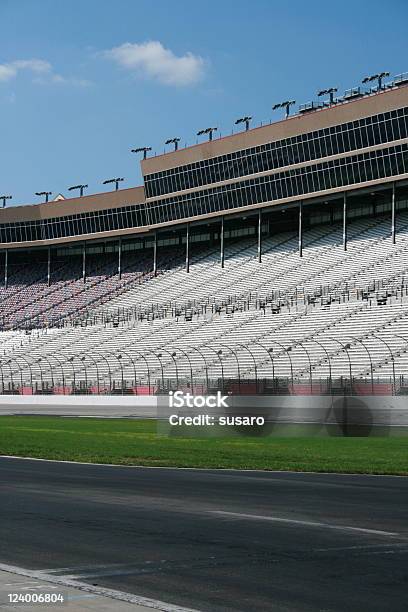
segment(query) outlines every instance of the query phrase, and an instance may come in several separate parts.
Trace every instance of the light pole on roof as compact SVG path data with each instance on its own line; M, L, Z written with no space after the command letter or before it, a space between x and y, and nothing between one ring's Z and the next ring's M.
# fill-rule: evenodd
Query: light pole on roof
M249 129L249 125L252 118L251 116L245 116L240 118L239 118L235 121L235 125L242 124L240 123L245 123L245 131L248 131Z
M209 137L209 141L212 141L213 139L213 132L217 131L219 129L216 127L208 127L197 132L197 136L203 135L207 135L207 133Z
M297 102L294 100L286 100L284 101L273 105L272 110L277 110L275 109L281 108L285 109L285 118L288 118L290 113L290 106L294 105Z
M132 154L133 153L137 153L142 152L143 154L143 160L146 160L147 156L147 152L151 151L152 149L153 148L149 147L144 146L146 147L141 147L133 149L131 149Z
M5 208L6 206L6 200L12 199L12 195L2 195L0 198L2 201L2 207Z
M49 196L53 193L50 191L43 191L39 192L36 192L35 195L40 196L44 196L45 198L45 203L48 203L49 199Z
M165 141L165 145L172 144L174 144L174 150L177 151L178 149L178 144L180 140L179 136L174 138L172 138Z
M80 192L80 197L84 196L83 195L84 189L88 188L88 185L86 184L77 184L79 185L75 185L69 188L68 187L68 191L79 190Z
M382 82L384 78L389 76L391 74L387 71L384 71L379 73L367 76L362 79L362 83L364 84L374 82L372 81L377 81L378 85L378 90L384 89L383 88Z
M324 95L329 95L329 102L331 106L334 102L334 93L335 93L339 90L335 87L331 87L329 88L320 90L317 94L319 98L320 97Z
M123 182L124 180L123 176L122 178L117 177L119 178L114 178L103 181L103 185L115 183L115 191L118 191L119 187L119 182Z

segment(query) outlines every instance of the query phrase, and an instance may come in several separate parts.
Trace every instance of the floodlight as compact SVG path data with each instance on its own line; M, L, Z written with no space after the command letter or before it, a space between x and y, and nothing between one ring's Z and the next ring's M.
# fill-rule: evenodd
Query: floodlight
M172 138L165 141L165 145L170 144L174 144L174 150L177 151L178 149L178 143L180 140L180 138L176 137L174 138Z
M378 83L378 90L382 90L383 86L382 84L383 78L387 77L391 74L390 73L386 71L384 71L379 73L371 75L368 76L363 78L362 83L365 84L370 82L377 81Z
M121 178L114 178L103 181L104 186L105 185L108 184L115 183L115 190L118 191L119 187L119 182L121 182L125 179L123 177Z
M6 200L12 199L12 195L2 195L0 198L1 199L3 203L2 207L5 208L6 206Z
M68 187L68 191L79 190L80 192L80 198L81 196L82 198L84 189L88 188L88 185L86 184L77 184L79 185L75 185L69 188Z
M53 193L50 191L43 191L41 192L36 192L35 195L40 196L45 196L45 201L47 204L49 200L49 196Z
M241 123L245 123L246 129L247 132L249 129L249 124L252 119L252 117L250 116L245 116L236 120L235 123L237 125Z
M131 149L132 154L133 153L136 153L143 152L143 159L145 160L147 157L147 152L152 150L152 148L150 147L138 147L140 148Z
M285 110L285 117L286 119L289 115L290 110L290 106L294 105L297 102L294 100L287 100L273 105L272 110L275 110L280 108L284 108Z
M317 94L319 98L320 97L324 95L329 95L329 102L331 106L334 102L334 92L335 94L338 90L337 87L331 87L329 88L320 90Z
M198 132L197 131L197 136L208 134L209 136L209 141L212 141L213 137L213 132L218 130L218 128L216 127L210 127L203 129Z

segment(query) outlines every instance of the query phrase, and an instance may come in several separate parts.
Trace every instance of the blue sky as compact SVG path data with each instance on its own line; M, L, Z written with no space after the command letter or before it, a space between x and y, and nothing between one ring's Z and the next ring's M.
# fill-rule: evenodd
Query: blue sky
M1 115L0 192L13 194L13 204L37 202L34 191L45 190L67 194L67 186L82 182L89 184L89 193L103 191L102 179L124 175L127 188L141 183L138 156L129 153L131 147L148 145L160 154L167 138L179 136L182 143L195 144L198 129L211 125L217 125L223 135L230 133L235 119L245 114L254 115L254 125L281 116L271 112L272 103L291 97L299 103L310 101L319 87L338 86L340 92L359 83L364 75L387 69L393 74L408 71L408 45L406 31L408 4L405 0L345 0L334 2L318 0L285 2L272 0L209 0L205 3L177 0L0 0L1 43L0 48L0 111Z

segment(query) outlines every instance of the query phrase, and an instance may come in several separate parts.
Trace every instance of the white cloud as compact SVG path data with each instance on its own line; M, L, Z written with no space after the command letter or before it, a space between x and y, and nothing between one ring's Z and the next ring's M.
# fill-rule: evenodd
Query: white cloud
M51 64L47 61L42 60L38 59L31 59L27 60L16 60L10 64L18 70L28 70L38 74L50 73L52 69Z
M16 76L17 72L17 70L11 66L6 64L0 64L0 81L6 81L10 80Z
M8 63L0 64L0 82L5 82L16 78L20 71L27 71L32 74L34 83L44 83L69 84L77 86L86 86L90 84L90 81L73 77L65 77L57 73L53 72L53 68L50 62L36 58L30 59L15 60Z
M26 70L35 74L46 74L51 72L52 68L50 63L46 61L38 59L30 59L26 60L16 60L8 63L0 64L0 81L8 81L16 77L19 71Z
M201 57L188 52L182 56L176 56L171 50L167 49L158 41L150 41L138 44L126 43L105 52L104 56L114 61L121 67L138 73L154 79L166 85L184 86L194 84L202 78L204 73L205 63Z
M91 85L92 83L90 80L73 77L66 77L59 74L54 73L51 78L52 82L56 84L68 85L72 85L80 87L86 87Z

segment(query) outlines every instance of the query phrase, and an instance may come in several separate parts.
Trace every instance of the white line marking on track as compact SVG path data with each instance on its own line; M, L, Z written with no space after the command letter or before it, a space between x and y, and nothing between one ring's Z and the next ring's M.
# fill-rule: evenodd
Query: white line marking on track
M405 552L405 550L408 550L408 546L407 542L394 542L392 543L382 544L360 545L338 547L334 547L318 548L312 549L311 552L327 552L350 551L365 551L369 552L373 550L376 552L381 552L382 550L391 549L391 548L397 552L400 551Z
M87 592L98 596L127 602L136 604L164 612L200 612L197 610L187 608L153 599L147 598L129 593L101 587L96 587L89 584L76 581L65 577L48 574L40 570L30 570L6 564L0 563L0 571L23 576Z
M99 565L91 564L79 565L68 567L50 568L42 569L41 571L47 574L61 574L66 576L69 573L76 572L76 573L89 570L102 569L117 569L123 567L127 567L130 565L127 563L114 563L110 564L97 564Z
M152 572L148 566L144 568L135 567L119 569L103 569L99 570L95 569L94 571L66 574L63 576L66 578L76 580L94 578L109 576L136 575L146 574L147 571Z
M308 521L259 515L222 511L209 511L209 513L221 516L242 519L258 520L298 525L309 527L313 527L346 531L350 531L376 535L389 536L399 536L400 534L394 532L390 532L372 529L325 523L312 521Z

